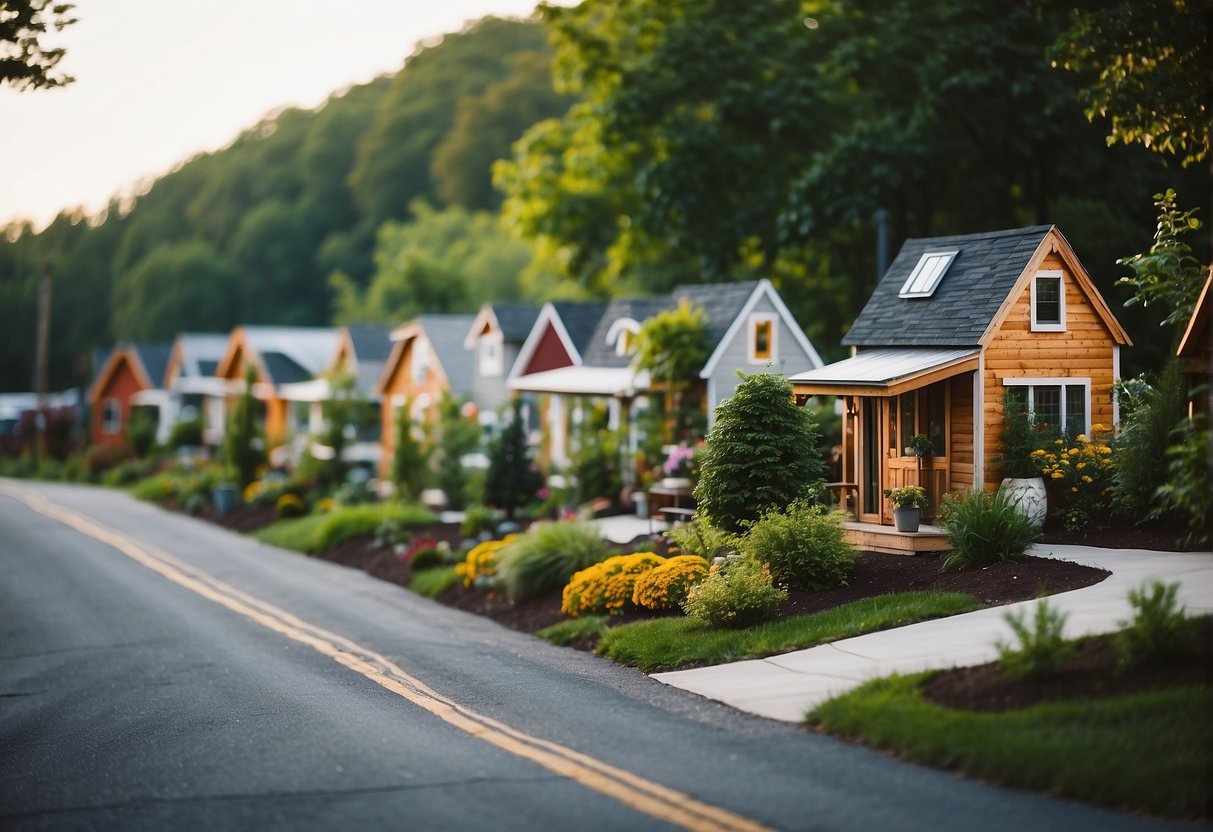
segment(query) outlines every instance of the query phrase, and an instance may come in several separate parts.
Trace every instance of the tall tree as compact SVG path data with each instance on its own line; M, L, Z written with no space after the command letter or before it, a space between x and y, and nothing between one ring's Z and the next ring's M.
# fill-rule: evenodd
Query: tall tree
M49 0L3 0L0 4L0 86L8 84L19 90L25 90L63 86L75 80L70 75L54 72L65 54L65 48L46 46L45 37L50 32L58 32L77 21L70 15L75 4L53 3Z

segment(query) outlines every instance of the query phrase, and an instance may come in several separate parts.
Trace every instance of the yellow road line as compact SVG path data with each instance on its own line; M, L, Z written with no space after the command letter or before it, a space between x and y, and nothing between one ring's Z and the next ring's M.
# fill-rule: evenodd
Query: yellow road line
M2 491L39 513L106 544L161 576L270 630L309 647L467 733L653 817L688 830L737 830L741 832L759 832L767 827L561 745L525 733L461 705L439 693L380 654L305 621L284 610L241 591L157 547L146 544L37 495L0 487Z

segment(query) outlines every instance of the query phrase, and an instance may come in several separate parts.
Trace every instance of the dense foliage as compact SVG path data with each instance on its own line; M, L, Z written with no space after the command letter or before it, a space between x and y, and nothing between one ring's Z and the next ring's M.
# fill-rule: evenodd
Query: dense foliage
M1021 512L1016 502L1003 491L967 490L947 495L941 502L939 524L947 531L951 551L944 557L943 568L949 569L953 567L980 568L1022 556L1041 534L1040 527L1025 513Z
M699 509L716 525L728 531L736 531L769 509L782 508L805 495L825 475L825 466L818 454L817 431L810 411L793 403L791 384L781 374L764 373L746 376L737 387L734 395L720 404L701 459L701 476L694 493Z
M689 591L683 609L687 615L710 627L735 628L749 627L775 617L780 604L787 598L787 591L775 585L769 570L762 564L749 558L737 558L720 565L713 565L707 577Z
M856 551L844 540L843 513L799 499L784 509L767 512L752 525L737 547L742 554L766 565L776 583L784 587L819 590L845 585L848 570L854 562Z
M485 504L503 511L508 519L512 519L519 508L528 505L536 496L544 481L543 476L535 465L527 442L525 422L522 413L520 401L516 400L514 408L503 429L490 445L489 454L489 466L485 482L484 497Z
M563 587L574 574L605 559L608 553L597 526L579 520L537 524L497 553L497 570L510 598L514 602L524 601Z

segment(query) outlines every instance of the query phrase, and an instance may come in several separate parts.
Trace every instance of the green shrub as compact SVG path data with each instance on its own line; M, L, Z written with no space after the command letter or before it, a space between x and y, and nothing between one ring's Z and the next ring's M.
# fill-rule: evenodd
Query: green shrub
M576 618L593 613L621 614L632 602L636 580L645 573L661 565L665 559L650 552L613 556L573 574L562 592L562 612Z
M1196 636L1193 620L1187 618L1184 609L1177 604L1178 583L1165 585L1157 580L1136 590L1130 590L1128 597L1135 613L1130 621L1120 622L1122 629L1114 636L1122 664L1126 666L1154 665L1189 650Z
M843 513L801 500L793 503L782 511L769 511L753 524L739 544L742 554L767 566L774 581L783 586L807 589L825 589L846 584L846 573L854 562L855 552L844 539Z
M1116 385L1121 408L1121 419L1117 441L1115 480L1115 499L1119 509L1139 519L1150 519L1160 517L1164 509L1157 496L1157 491L1168 482L1168 467L1160 464L1172 442L1172 430L1187 416L1187 395L1185 383L1176 360L1171 358L1153 385L1145 377L1124 380Z
M710 563L713 558L736 547L737 537L710 524L697 514L687 524L667 530L664 534L668 547L668 555L673 556L681 554L697 556Z
M544 477L535 466L528 447L521 400L515 400L513 411L502 431L490 445L489 462L484 489L484 502L503 511L508 519L512 520L519 508L530 504L544 483Z
M787 591L774 585L769 571L764 565L754 560L742 558L721 566L714 565L706 579L691 589L683 606L685 613L710 627L733 628L752 626L775 616L781 603L787 598Z
M734 393L717 407L715 423L707 438L707 445L700 458L700 479L694 492L699 508L715 525L728 531L739 531L745 522L755 520L765 511L785 506L806 495L813 485L824 478L825 466L817 452L817 431L811 411L794 403L791 384L784 376L772 373L743 376Z
M1054 675L1063 670L1073 651L1073 643L1066 640L1063 634L1066 614L1049 607L1047 602L1042 600L1036 605L1031 630L1026 623L1026 611L1005 614L1004 618L1011 627L1019 642L1018 646L1000 641L996 644L999 654L999 662L1006 676L1017 679L1033 679Z
M196 516L202 513L209 506L210 501L205 494L195 492L190 494L182 503L181 507L184 512L192 516Z
M706 578L709 570L709 562L696 555L681 555L670 558L637 578L633 590L632 603L639 607L656 610L677 609L683 605L691 588Z
M444 594L453 586L458 583L460 579L454 567L442 567L414 572L409 586L410 590L425 597L436 598Z
M437 521L433 513L418 505L378 504L364 504L355 506L343 506L322 514L313 514L298 518L279 520L253 533L254 537L268 544L305 552L312 552L333 547L355 536L374 533L386 517L394 519L402 526L426 525Z
M564 587L575 573L607 558L608 550L595 525L581 521L561 521L535 524L531 529L497 553L498 573L512 601L526 600Z
M293 493L288 492L281 495L275 502L275 511L278 518L294 518L302 516L307 513L307 508L302 498Z
M203 446L203 425L200 418L177 421L171 428L167 442L169 448L191 447Z
M492 532L496 527L498 515L494 509L481 505L473 505L466 510L460 526L460 534L465 538L475 538L481 533L487 531Z
M435 545L421 545L411 551L408 557L411 568L415 571L421 571L446 566L446 553ZM433 544L433 540L428 543Z
M1208 428L1185 419L1173 434L1174 444L1167 449L1169 479L1157 489L1156 495L1163 510L1186 522L1188 532L1180 542L1186 549L1204 549L1210 544L1210 530L1213 526L1213 489L1210 482L1210 438Z
M954 493L946 496L940 506L940 523L948 535L951 550L943 561L942 568L946 570L956 566L980 568L999 562L1012 560L1023 555L1032 544L1039 539L1041 531L1003 492L977 490Z

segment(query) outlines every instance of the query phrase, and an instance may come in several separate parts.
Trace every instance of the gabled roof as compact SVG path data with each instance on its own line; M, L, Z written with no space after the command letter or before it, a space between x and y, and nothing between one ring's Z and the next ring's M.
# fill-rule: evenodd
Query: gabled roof
M164 386L169 386L171 382L169 375L175 373L175 378L199 378L213 375L226 350L229 335L221 333L181 333L174 340L164 376Z
M510 379L519 376L528 365L543 339L545 332L550 328L559 339L573 364L578 365L584 363L584 353L592 340L595 328L605 312L607 304L596 301L557 301L546 303L540 310L536 320L520 349L519 355L509 373Z
M703 307L709 318L708 329L712 351L700 374L703 379L709 377L723 358L734 338L739 337L748 316L763 296L767 297L783 321L786 329L803 351L813 367L820 367L823 361L769 280L762 280L732 284L714 284L680 287L674 292L673 299L676 303L684 298Z
M246 359L256 365L266 376L265 381L275 385L298 382L322 374L338 343L339 332L336 328L245 326L233 330L216 373L222 372L225 377L230 373L238 345L242 340L249 353Z
M462 345L466 334L474 319L472 315L450 315L437 314L421 316L393 330L390 336L395 343L392 351L374 388L374 393L381 393L384 384L403 356L405 343L423 334L428 343L452 394L456 396L465 396L472 390L475 356Z
M641 298L615 299L609 303L599 320L583 355L585 365L600 367L628 367L631 362L631 356L618 354L614 343L608 339L618 322L629 319L641 325L650 317L670 307L670 299L666 298Z
M495 330L501 334L503 342L509 344L522 344L529 335L540 313L540 308L534 305L502 303L485 303L480 308L465 338L464 344L467 349L474 349L476 340L486 328Z
M977 346L1020 277L1033 259L1053 226L1041 226L975 234L907 240L842 342L849 346ZM959 252L930 298L900 298L900 289L926 251L955 249Z
M341 339L349 348L354 366L352 370L356 390L363 396L371 395L386 362L391 354L394 343L391 337L392 328L387 326L374 325L353 325L342 328ZM327 367L328 372L337 369L340 348ZM347 371L351 368L340 368Z
M88 399L94 400L101 395L121 363L127 362L140 385L144 389L160 389L173 345L169 343L137 344L133 343L119 343L109 352L88 393Z
M1210 350L1210 343L1209 320L1211 314L1210 303L1211 285L1213 285L1213 267L1211 267L1199 297L1194 308L1193 314L1184 332L1177 350L1177 357L1197 357Z

